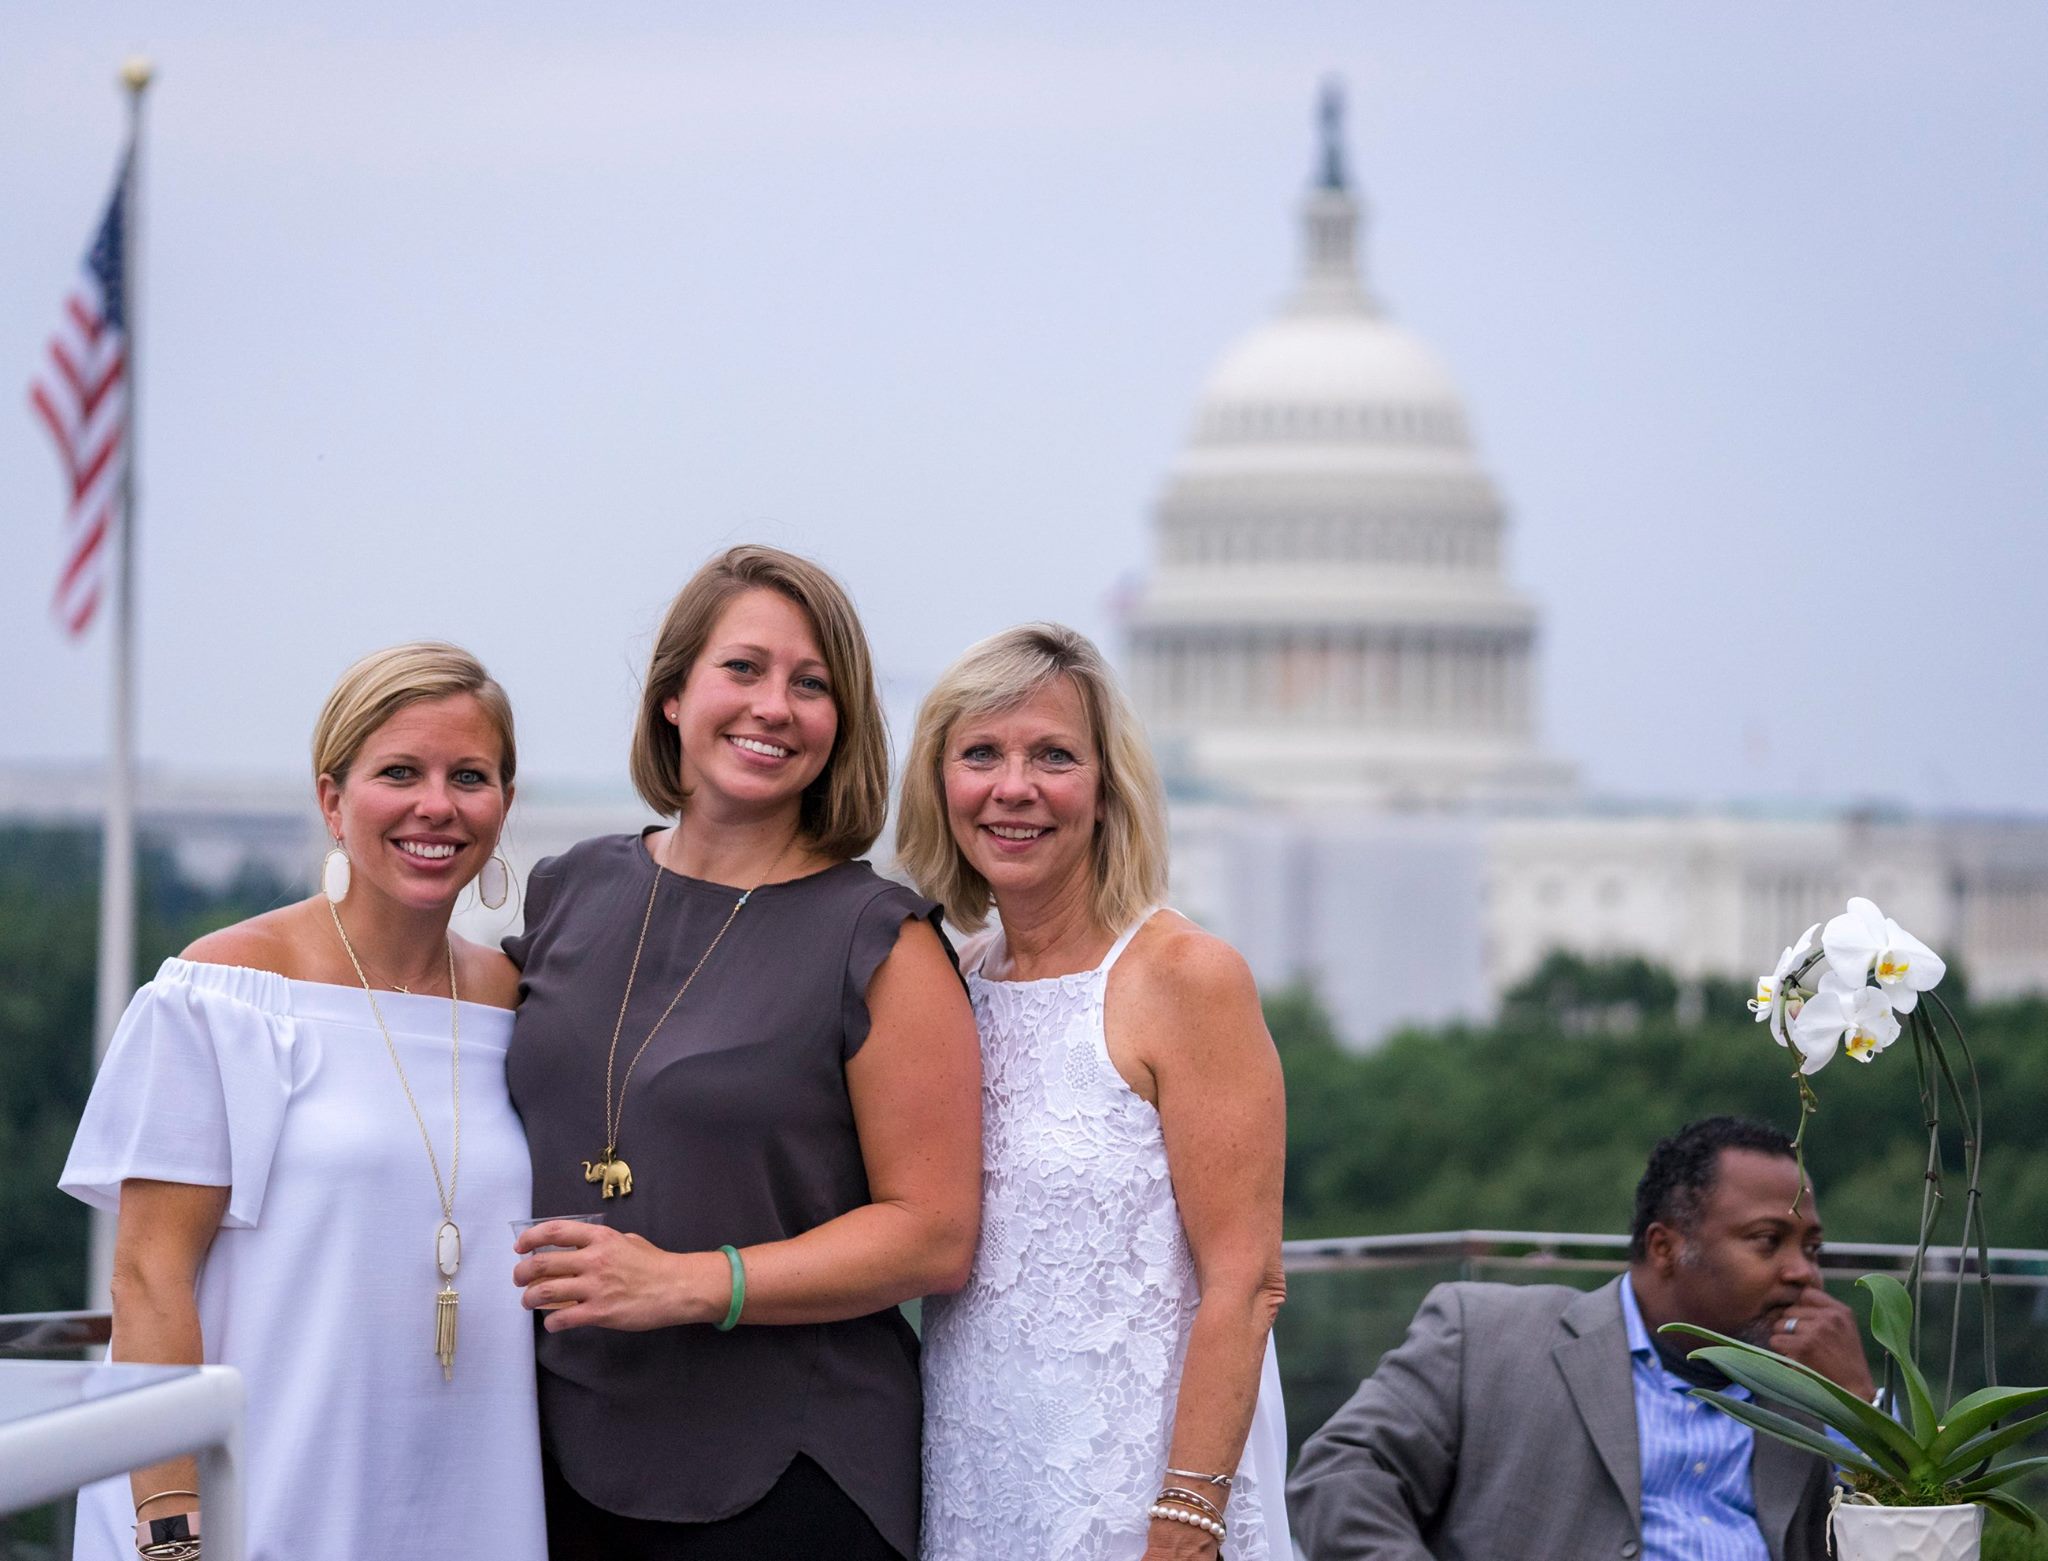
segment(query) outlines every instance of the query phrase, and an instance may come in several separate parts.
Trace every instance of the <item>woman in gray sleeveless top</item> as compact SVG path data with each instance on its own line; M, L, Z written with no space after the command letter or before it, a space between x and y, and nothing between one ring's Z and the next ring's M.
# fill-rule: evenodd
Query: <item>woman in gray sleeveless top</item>
M913 1556L918 1548L920 1403L916 1343L896 1304L964 1283L976 1241L980 1166L978 1057L971 1014L931 903L855 860L882 825L888 759L864 636L844 592L818 567L771 549L743 546L709 562L674 601L658 637L639 713L632 767L639 791L675 828L588 841L534 870L524 932L505 945L522 970L524 998L507 1062L512 1094L528 1131L538 1215L603 1212L606 1224L541 1224L523 1235L514 1278L545 1323L537 1351L553 1557Z

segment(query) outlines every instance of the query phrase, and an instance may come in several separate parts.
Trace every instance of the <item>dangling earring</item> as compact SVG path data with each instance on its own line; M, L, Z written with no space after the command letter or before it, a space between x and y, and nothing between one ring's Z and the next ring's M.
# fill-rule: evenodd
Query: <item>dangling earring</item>
M481 868L476 879L478 898L484 908L494 911L502 909L509 901L512 891L512 877L509 864L501 853L494 853Z
M338 905L345 900L351 887L352 871L350 860L338 837L335 844L323 859L320 877L322 893L331 904Z

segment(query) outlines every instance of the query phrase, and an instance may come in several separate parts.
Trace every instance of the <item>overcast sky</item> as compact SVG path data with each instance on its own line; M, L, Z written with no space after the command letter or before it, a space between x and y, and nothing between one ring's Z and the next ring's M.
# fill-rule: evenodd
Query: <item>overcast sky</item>
M2040 685L2048 668L2048 9L2037 4L1500 3L752 6L12 3L0 39L0 324L0 423L0 762L91 757L103 743L106 636L68 644L48 615L62 516L56 463L21 394L105 197L122 127L115 67L134 48L155 57L145 191L141 753L198 775L293 774L333 675L366 648L428 634L474 647L514 694L526 777L622 786L626 718L654 619L695 564L723 543L759 538L818 556L850 583L900 705L969 640L1023 617L1054 616L1107 636L1117 585L1146 568L1150 510L1210 364L1288 289L1320 78L1349 83L1352 159L1372 209L1367 254L1376 291L1449 362L1512 518L1510 572L1543 609L1545 740L1603 793L1666 798L1885 799L1945 809L2039 809L2048 751Z

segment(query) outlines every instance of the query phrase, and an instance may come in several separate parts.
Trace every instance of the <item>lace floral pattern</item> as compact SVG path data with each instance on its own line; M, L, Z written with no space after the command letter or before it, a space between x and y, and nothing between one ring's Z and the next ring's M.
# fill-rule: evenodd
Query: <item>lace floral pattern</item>
M1102 1015L1109 960L1096 971L1026 983L969 979L984 1054L984 1168L982 1234L971 1279L960 1293L924 1304L924 1499L922 1555L928 1561L1134 1561L1145 1551L1148 1507L1162 1483L1182 1362L1197 1297L1194 1269L1172 1190L1157 1112L1118 1076L1104 1045ZM1234 1521L1225 1549L1230 1561L1269 1561L1264 1530ZM1246 1472L1233 1489L1229 1518L1258 1513L1261 1497Z

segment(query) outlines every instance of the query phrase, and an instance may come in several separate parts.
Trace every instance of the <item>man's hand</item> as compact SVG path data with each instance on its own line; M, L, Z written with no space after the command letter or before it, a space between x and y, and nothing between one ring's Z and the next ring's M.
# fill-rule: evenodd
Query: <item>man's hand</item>
M1817 1285L1810 1285L1776 1323L1770 1342L1771 1349L1812 1369L1859 1398L1870 1401L1876 1391L1853 1310Z

